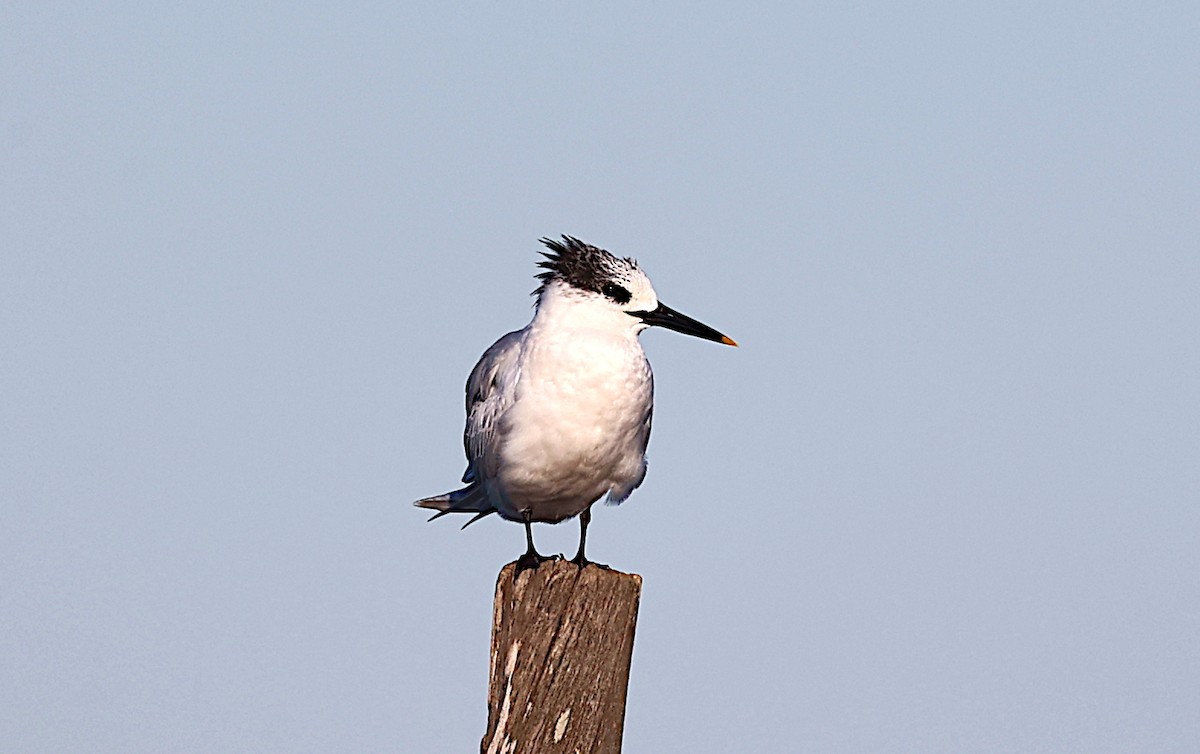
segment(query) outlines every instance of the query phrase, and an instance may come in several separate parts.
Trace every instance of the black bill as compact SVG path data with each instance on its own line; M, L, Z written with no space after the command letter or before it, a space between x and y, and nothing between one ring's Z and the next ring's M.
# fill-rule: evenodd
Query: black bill
M736 342L716 330L669 307L661 303L654 311L629 312L651 326L659 326L685 334L733 346L737 346Z

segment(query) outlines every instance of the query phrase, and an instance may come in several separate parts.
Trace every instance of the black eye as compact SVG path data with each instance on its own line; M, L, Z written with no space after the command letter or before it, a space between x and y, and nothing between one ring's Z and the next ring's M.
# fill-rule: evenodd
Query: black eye
M602 294L617 303L622 305L628 303L631 299L631 294L627 289L614 283L604 283L601 288Z

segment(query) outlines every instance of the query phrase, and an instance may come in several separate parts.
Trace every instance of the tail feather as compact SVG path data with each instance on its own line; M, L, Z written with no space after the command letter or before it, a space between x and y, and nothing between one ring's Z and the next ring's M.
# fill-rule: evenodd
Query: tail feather
M493 507L479 512L462 526L461 529L464 529L479 520L497 512Z
M438 511L428 521L432 521L450 513L476 513L474 517L465 524L463 528L486 516L497 511L488 499L483 486L478 484L472 484L467 487L448 493L416 501L414 506Z

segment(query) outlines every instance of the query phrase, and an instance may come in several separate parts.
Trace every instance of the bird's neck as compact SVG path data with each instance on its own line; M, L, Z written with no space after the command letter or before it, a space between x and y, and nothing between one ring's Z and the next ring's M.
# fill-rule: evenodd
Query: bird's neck
M636 322L632 317L601 302L580 296L566 294L554 296L545 296L539 300L537 311L531 324L531 328L535 334L560 338L580 337L632 341L637 342Z

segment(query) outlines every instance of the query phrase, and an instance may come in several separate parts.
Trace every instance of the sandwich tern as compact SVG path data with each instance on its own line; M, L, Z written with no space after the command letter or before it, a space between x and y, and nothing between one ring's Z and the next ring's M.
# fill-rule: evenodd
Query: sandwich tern
M461 489L416 501L413 505L438 511L430 520L452 513L475 513L464 527L494 512L507 520L524 524L527 546L517 568L534 567L546 559L533 547L532 522L556 523L578 515L581 529L575 564L586 566L585 546L592 505L604 495L612 505L625 501L644 479L653 408L653 374L637 336L650 325L733 346L738 345L727 336L663 304L635 259L619 257L567 235L561 241L542 238L544 246L534 317L525 328L504 335L485 352L467 379L464 443L468 464Z

